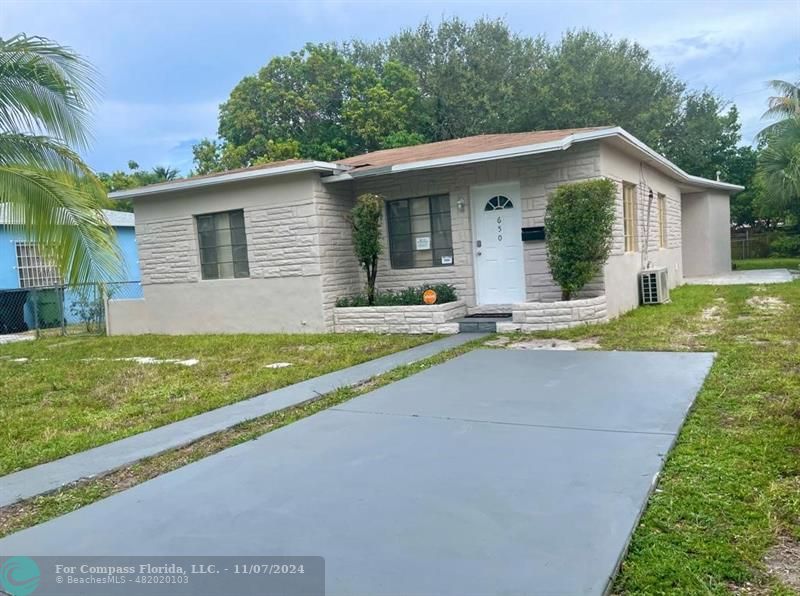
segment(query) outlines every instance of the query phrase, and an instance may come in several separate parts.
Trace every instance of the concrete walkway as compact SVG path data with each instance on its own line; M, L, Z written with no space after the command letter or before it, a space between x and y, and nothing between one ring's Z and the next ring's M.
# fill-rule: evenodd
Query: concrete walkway
M482 334L461 334L451 336L341 370L336 371L148 431L51 462L0 477L0 507L53 490L84 478L96 476L177 447L185 445L213 433L221 431L246 421L311 400L342 387L355 385L397 367L421 360L480 337Z
M66 515L0 540L0 554L33 556L47 578L55 561L35 557L47 555L139 555L173 560L180 556L274 556L311 555L325 557L325 594L386 596L554 594L604 595L673 442L713 360L713 354L671 353L528 351L479 349L161 476ZM50 594L46 578L39 589Z
M763 269L761 270L736 270L725 273L710 276L698 277L688 277L684 278L685 284L696 285L737 285L760 284L769 284L791 282L794 278L788 269Z

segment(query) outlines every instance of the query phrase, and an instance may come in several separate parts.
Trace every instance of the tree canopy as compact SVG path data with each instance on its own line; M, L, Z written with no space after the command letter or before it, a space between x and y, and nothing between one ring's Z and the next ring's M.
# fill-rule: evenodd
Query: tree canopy
M739 139L738 113L709 91L689 91L672 71L655 63L646 49L634 42L588 31L568 31L557 43L513 33L504 20L480 19L471 24L454 17L435 26L427 22L377 42L352 41L344 44L308 44L301 50L271 59L258 73L243 78L220 108L218 138L201 140L194 148L195 173L205 173L287 158L336 159L372 150L493 132L509 132L617 124L680 163L700 164L704 174L727 170L726 160L733 154Z
M737 108L707 89L691 89L670 69L655 63L647 49L635 42L585 30L568 31L556 42L514 33L504 20L483 18L470 23L454 17L436 25L426 22L381 41L311 44L286 56L275 57L255 74L243 78L220 108L218 138L201 140L193 148L196 175L289 158L332 160L368 151L487 133L614 125L621 126L692 174L739 183L749 187L733 209L739 224L765 217L770 210L762 195L763 184L756 179L756 152L740 144L740 123ZM772 116L797 112L797 86L778 80L772 84L778 93L769 103Z

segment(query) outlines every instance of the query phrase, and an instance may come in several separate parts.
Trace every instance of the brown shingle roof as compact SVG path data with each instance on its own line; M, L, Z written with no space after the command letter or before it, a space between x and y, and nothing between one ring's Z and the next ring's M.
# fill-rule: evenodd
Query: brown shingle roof
M407 163L437 159L543 143L561 140L574 133L603 129L609 127L595 127L542 131L495 134L487 134L394 149L381 150L344 159L336 162L361 170L362 169L384 167Z
M172 184L179 181L183 181L189 179L194 180L218 177L247 171L265 170L294 164L307 163L311 163L313 160L295 159L288 159L286 160L270 162L258 165L227 170L200 175L192 176L186 179L182 178L151 184L147 187L166 185Z

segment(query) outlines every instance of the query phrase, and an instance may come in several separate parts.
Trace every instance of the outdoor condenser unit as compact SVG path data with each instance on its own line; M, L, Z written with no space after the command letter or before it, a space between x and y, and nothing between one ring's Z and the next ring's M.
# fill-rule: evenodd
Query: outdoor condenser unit
M670 301L668 279L668 272L667 268L659 268L645 270L639 273L639 283L640 303L644 305L666 303Z

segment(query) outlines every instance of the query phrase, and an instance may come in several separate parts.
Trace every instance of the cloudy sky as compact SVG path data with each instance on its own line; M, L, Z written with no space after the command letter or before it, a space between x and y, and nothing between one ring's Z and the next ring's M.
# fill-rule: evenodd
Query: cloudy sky
M428 18L433 22L454 15L470 20L481 16L504 17L519 34L545 35L554 42L568 28L587 28L637 40L650 50L657 62L670 65L691 87L712 89L738 106L743 120L743 142L752 143L769 94L764 82L771 79L800 80L800 0L655 2L608 0L590 1L470 1L404 0L400 2L373 0L359 2L294 0L290 2L220 0L96 1L72 1L0 0L0 38L21 32L49 37L76 49L94 63L103 76L103 96L96 109L92 145L86 156L91 166L100 171L123 169L130 158L144 166L172 165L186 173L191 166L191 145L202 137L215 135L218 105L243 76L253 73L271 58L301 47L305 42L381 38Z

